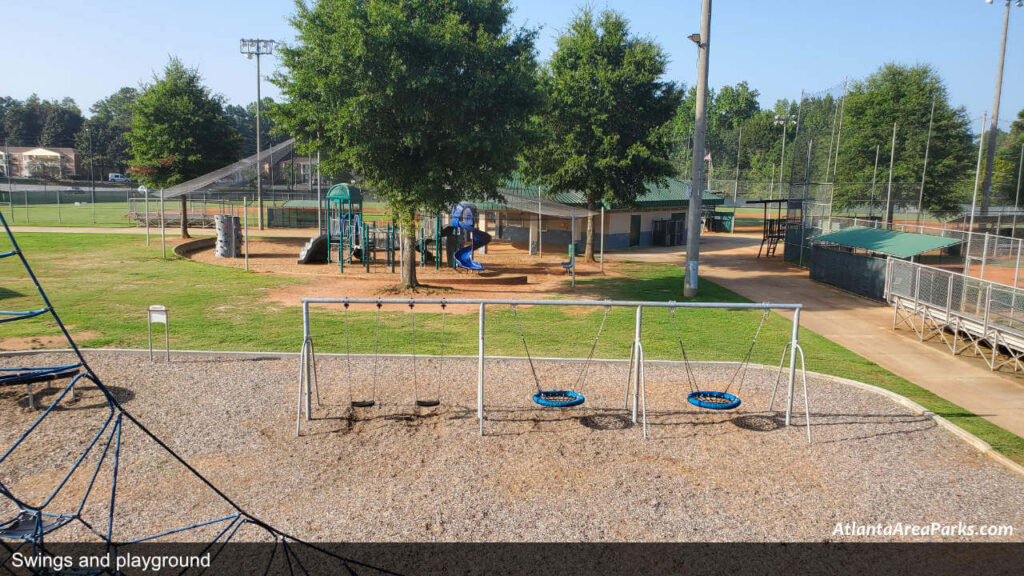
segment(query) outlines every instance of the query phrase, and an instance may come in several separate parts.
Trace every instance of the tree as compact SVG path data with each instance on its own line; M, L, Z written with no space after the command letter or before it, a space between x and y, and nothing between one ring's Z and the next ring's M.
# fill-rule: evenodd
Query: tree
M178 184L229 164L237 159L239 140L238 132L225 120L221 97L210 92L196 69L186 67L178 58L172 58L164 69L163 78L157 78L138 95L132 110L132 130L128 137L132 153L131 172L144 183L154 188L164 188ZM183 238L189 237L187 223L187 195L181 195L181 233Z
M241 135L241 156L249 156L256 153L256 102L251 102L245 106L235 105L227 105L224 110L226 118ZM273 109L277 105L271 97L264 97L262 101L260 118L261 146L265 149L283 142L291 137L286 133L275 129Z
M853 84L847 96L844 115L843 138L840 145L836 181L842 183L859 183L871 181L877 144L881 146L882 160L887 167L892 143L893 123L897 123L893 182L921 182L931 105L934 96L935 114L928 154L927 174L924 192L924 207L933 210L950 210L958 208L963 199L962 192L950 185L972 169L973 145L968 118L963 107L955 108L949 103L947 89L938 74L928 65L909 66L886 64L866 79ZM838 184L835 193L836 204L860 202L863 198L854 195L862 192L860 187L848 187ZM895 198L889 209L888 219L896 204L916 204L919 196L915 193Z
M1002 176L995 181L995 187L1000 198L1007 202L1012 204L1016 203L1018 187L1022 186L1019 181L1024 175L1020 174L1021 164L1022 146L1024 146L1024 108L1017 115L1016 119L1011 125L1010 130L997 150L997 155L994 170Z
M509 26L510 8L506 0L321 0L310 7L300 1L291 22L298 32L298 43L280 51L287 74L279 73L273 79L289 100L273 113L283 129L297 137L302 151L310 153L322 147L324 169L335 174L350 168L388 204L402 229L401 287L413 289L418 285L415 271L415 214L420 209L441 210L464 198L495 198L500 181L512 172L528 133L528 120L538 104L533 32Z
M75 137L75 146L85 166L91 159L98 174L102 175L111 172L125 172L131 157L128 137L132 124L132 108L139 91L130 87L124 87L110 96L95 103L90 109L91 117L87 119Z
M672 150L669 124L681 99L681 93L674 83L662 80L668 59L658 44L631 35L626 18L613 11L605 11L596 17L590 9L584 9L575 16L566 32L558 38L556 51L542 73L541 84L547 101L536 122L542 136L527 154L529 176L547 186L551 194L574 190L583 193L588 209L593 211L601 201L610 200L629 205L644 193L648 182L661 182L675 173L670 157ZM593 262L594 218L588 217L585 259Z
M60 101L44 101L34 94L22 102L8 98L3 104L3 133L13 143L26 146L73 147L74 136L82 124L83 120L80 110L71 98L65 98Z

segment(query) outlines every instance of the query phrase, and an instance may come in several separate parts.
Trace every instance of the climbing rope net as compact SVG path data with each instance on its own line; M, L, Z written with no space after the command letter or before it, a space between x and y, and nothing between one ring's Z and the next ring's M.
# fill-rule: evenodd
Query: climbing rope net
M32 310L0 310L0 324L38 318L50 318L67 343L75 362L57 365L0 369L0 389L26 385L29 392L28 409L37 410L32 384L66 382L14 442L0 454L0 570L12 570L11 561L15 554L54 557L53 544L71 541L100 543L109 556L129 554L143 543L188 541L204 544L202 551L210 554L210 565L214 567L229 541L269 542L265 557L251 558L253 574L391 574L395 573L340 555L287 533L244 509L226 492L209 480L130 412L89 366L40 284L4 218L0 215L11 248L0 254L0 260L16 258L33 285L43 305ZM159 466L162 478L141 484L133 475L134 466ZM98 403L72 404L76 392L100 398ZM88 573L121 573L117 563ZM70 426L55 426L55 419L71 419ZM37 470L41 462L51 470L40 475ZM42 572L49 573L53 565L41 562Z

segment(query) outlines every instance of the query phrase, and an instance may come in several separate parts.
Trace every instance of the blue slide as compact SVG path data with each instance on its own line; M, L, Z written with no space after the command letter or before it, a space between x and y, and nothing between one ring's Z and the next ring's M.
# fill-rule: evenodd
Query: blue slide
M472 259L472 252L488 244L492 239L491 235L475 227L477 209L473 203L461 202L453 208L451 223L457 229L469 231L472 240L470 245L459 248L454 254L455 267L474 271L484 271L483 265Z

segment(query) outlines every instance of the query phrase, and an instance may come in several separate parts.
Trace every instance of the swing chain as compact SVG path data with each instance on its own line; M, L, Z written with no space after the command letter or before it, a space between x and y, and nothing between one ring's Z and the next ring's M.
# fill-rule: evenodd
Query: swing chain
M417 365L416 348L416 335L414 301L411 300L407 303L410 311L412 349L412 363L414 386L414 398L417 403L419 402Z
M518 330L527 356L534 382L538 392L543 392L527 343L517 312L517 307L516 303L511 305L516 325Z
M727 392L732 383L736 382L739 376L739 383L737 393L742 389L742 385L745 378L750 359L753 351L763 327L770 314L770 309L765 308L762 315L760 322L745 356L744 360L734 373L725 390Z
M440 356L438 364L438 376L436 382L436 398L440 401L441 393L441 381L443 374L443 365L445 341L446 319L446 311L447 303L442 299L441 305L442 313L441 342L440 345Z
M354 399L353 395L352 380L351 358L350 345L350 336L349 313L350 303L346 300L343 305L344 307L344 320L346 363L347 378L350 404Z
M684 363L684 367L691 392L695 392L699 391L699 387L697 385L696 376L692 368L682 341L681 334L675 316L675 307L670 308L670 319L674 329L680 348Z
M586 377L588 373L590 364L595 352L609 313L611 308L610 306L606 306L602 320L583 368L574 385L573 391L581 394L586 382Z

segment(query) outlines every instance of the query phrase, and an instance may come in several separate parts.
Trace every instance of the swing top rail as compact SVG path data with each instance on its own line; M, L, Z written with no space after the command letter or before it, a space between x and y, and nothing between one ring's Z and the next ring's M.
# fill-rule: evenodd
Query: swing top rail
M490 305L523 305L619 307L720 309L797 310L802 309L802 304L794 303L750 302L690 302L656 301L602 300L543 300L521 299L480 299L408 298L340 298L308 297L301 300L305 307L311 304L405 304Z
M791 425L797 369L796 364L799 345L800 316L803 305L798 303L748 302L691 302L623 300L564 300L433 298L347 298L307 297L301 299L302 305L304 342L310 339L310 305L323 304L341 304L347 307L352 304L370 304L379 307L386 304L410 306L410 310L417 305L473 305L478 307L477 416L481 435L484 435L484 390L486 354L486 307L494 305L519 306L546 306L611 307L634 308L636 312L634 339L631 349L631 368L636 367L636 377L627 383L627 401L632 390L632 421L637 424L638 408L643 407L643 422L644 438L647 439L646 399L643 370L643 313L644 308L685 309L767 310L792 311L792 333L783 355L783 362L788 351L789 358L785 424ZM305 407L305 420L311 419L311 379L300 371L299 400L299 420ZM809 418L807 423L809 435Z

